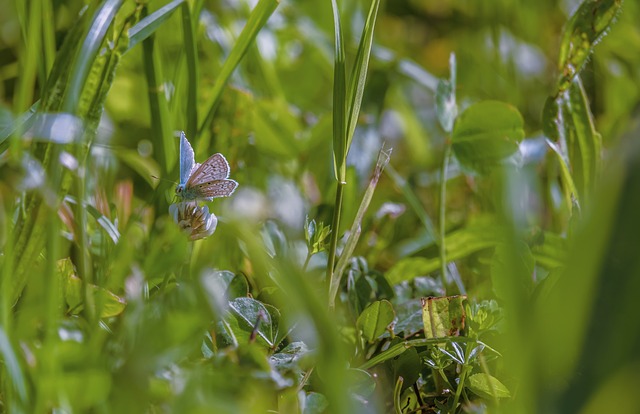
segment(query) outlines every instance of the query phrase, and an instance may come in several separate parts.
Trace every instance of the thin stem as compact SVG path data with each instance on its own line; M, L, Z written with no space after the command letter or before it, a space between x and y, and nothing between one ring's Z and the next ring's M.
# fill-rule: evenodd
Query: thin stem
M474 345L471 343L467 343L466 347L465 356L465 362L462 367L461 373L459 378L459 382L456 391L452 407L455 413L463 389L465 384L467 375L471 368L468 360L471 349Z
M446 212L446 189L447 179L446 175L451 148L449 141L445 145L444 153L440 177L440 195L439 218L439 234L440 244L439 248L440 252L440 256L441 278L442 284L446 296L447 282L446 274L447 270L446 267L447 263L446 258L446 244L445 240L446 234L445 218Z
M346 183L342 182L337 182L336 197L334 207L334 212L332 220L330 245L329 250L329 255L326 273L326 280L329 288L328 290L330 293L330 284L333 279L334 270L336 258L336 253L339 234L339 229L342 211L342 207L344 195L344 187ZM329 292L329 300L331 300L331 295Z

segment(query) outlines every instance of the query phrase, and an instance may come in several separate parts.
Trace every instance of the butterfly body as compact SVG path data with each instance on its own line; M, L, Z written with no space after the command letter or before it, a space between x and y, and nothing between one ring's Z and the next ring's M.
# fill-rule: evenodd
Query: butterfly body
M176 188L176 195L186 201L195 200L204 200L211 201L217 197L228 197L234 192L238 185L236 181L228 178L230 173L230 168L228 162L222 154L218 153L214 154L201 164L196 164L195 159L194 152L184 133L181 133L180 152L180 182Z

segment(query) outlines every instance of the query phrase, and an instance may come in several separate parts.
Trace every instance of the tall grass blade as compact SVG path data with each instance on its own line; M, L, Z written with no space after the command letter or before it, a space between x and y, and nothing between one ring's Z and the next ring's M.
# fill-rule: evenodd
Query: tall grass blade
M150 36L167 20L172 16L173 12L185 2L185 0L175 0L160 8L151 14L146 16L129 30L129 36L130 40L128 50L130 50L138 44Z
M260 0L250 15L246 24L229 55L222 67L211 92L211 97L205 106L208 110L206 115L198 130L198 137L202 136L209 127L221 98L223 90L227 83L231 75L245 54L250 45L252 44L261 28L265 25L267 21L279 4L279 0Z

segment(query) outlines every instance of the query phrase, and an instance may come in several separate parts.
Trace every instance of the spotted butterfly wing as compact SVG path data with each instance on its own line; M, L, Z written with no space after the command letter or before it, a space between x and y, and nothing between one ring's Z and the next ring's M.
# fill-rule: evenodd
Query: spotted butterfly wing
M214 154L201 164L195 163L194 152L184 133L181 134L180 155L180 183L176 188L176 194L184 200L194 200L201 199L210 201L217 197L226 197L231 195L237 187L237 182L231 179L228 179L230 172L229 164L223 155L219 153Z
M195 164L195 160L194 151L186 137L185 133L181 131L180 144L180 181L179 186L184 187L191 174Z

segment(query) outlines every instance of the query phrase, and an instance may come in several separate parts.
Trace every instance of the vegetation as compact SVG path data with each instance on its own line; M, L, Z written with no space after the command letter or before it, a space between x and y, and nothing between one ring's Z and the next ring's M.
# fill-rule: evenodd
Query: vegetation
M168 0L22 0L0 3L0 397L2 412L70 412L485 413L639 413L634 391L640 384L640 324L633 312L640 287L640 173L637 143L640 95L640 4L615 0L517 2L335 0L319 2ZM218 152L228 160L237 189L229 198L182 200L205 190L175 192L185 161L181 130L193 146L197 163Z

